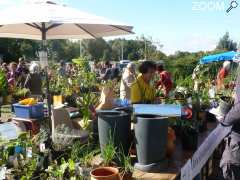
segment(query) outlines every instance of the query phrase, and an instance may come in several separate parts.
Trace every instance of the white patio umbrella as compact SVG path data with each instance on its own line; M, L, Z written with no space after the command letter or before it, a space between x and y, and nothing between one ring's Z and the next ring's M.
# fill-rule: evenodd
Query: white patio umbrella
M0 11L0 37L11 38L21 38L28 39L43 40L43 42L48 39L67 39L71 38L78 39L88 39L111 36L130 34L132 33L132 26L128 26L121 23L115 22L105 18L97 16L68 7L61 5L59 5L51 1L44 1L42 2L34 3L30 3L22 5L11 7L4 10ZM49 101L49 97L48 92L49 88L48 81L47 77L47 90L48 102L49 116L51 112L51 107ZM44 45L47 43L43 43Z
M86 39L119 35L123 35L132 33L132 29L133 27L125 25L121 23L115 22L105 18L97 16L68 7L54 3L50 1L44 1L46 2L33 3L21 5L8 8L0 12L0 37L4 37L32 39L40 40L51 39L66 39L70 38L77 39Z

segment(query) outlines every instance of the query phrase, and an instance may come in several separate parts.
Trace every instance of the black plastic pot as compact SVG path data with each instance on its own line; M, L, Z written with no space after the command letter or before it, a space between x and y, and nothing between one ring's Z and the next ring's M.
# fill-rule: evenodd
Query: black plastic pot
M66 103L68 103L68 106L73 107L77 107L76 98L76 96L72 95L70 96L66 96L64 100L65 100Z
M104 148L109 142L113 141L116 148L117 148L118 152L123 150L126 156L128 154L130 146L130 140L131 120L131 116L128 114L124 112L120 111L115 111L111 110L113 111L99 111L97 112L98 116L98 132L101 151L102 153Z
M135 132L136 145L137 153L138 163L135 164L135 168L136 168L142 171L149 172L155 172L163 169L166 165L166 161L165 159L167 143L168 127L168 121L167 117L163 117L151 115L139 115L136 117Z
M210 113L207 111L206 112L206 120L209 122L216 122L216 116L214 114Z
M199 121L199 132L201 133L207 131L207 124L206 111L200 111L198 115Z
M190 150L195 151L198 147L198 136L199 134L197 130L193 128L189 127L183 127L182 132L181 141L182 139L182 148L185 150Z
M114 109L114 110L118 111L122 111L130 115L132 115L133 111L133 107L118 107Z

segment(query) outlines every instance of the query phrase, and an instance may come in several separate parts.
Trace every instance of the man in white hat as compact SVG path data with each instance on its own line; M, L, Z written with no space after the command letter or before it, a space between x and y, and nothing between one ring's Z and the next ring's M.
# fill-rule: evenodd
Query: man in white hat
M131 86L132 84L135 80L135 73L136 65L133 63L129 63L123 73L121 81L120 90L120 99L125 99L130 100L131 98Z
M217 90L220 90L224 88L224 79L228 76L230 69L231 65L230 61L225 61L223 64L223 66L218 73L217 78Z

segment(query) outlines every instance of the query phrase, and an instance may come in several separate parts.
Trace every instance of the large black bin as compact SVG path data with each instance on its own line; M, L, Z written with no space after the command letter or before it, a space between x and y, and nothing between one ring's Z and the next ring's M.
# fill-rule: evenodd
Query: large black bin
M150 172L156 172L160 170L166 166L166 159L165 159L167 143L168 125L168 119L167 117L163 117L152 115L136 115L135 134L136 144L138 163L135 164L135 168L136 168L143 171Z
M129 151L130 145L130 140L131 120L131 115L121 111L98 111L98 127L99 139L101 151L102 153L106 144L107 144L111 141L113 141L115 146L116 147L118 151L120 151L124 150L125 155L127 155Z

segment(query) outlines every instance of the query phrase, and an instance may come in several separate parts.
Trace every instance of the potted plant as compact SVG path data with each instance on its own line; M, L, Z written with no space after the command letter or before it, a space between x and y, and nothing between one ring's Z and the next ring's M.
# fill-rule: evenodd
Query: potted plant
M79 122L81 127L84 129L93 130L96 125L97 124L92 121L92 113L91 108L95 109L94 108L98 101L98 96L96 94L90 92L86 93L80 93L80 97L77 98L77 102L76 100L80 113L81 111L82 116L82 120Z
M0 107L3 102L3 97L7 95L8 87L7 81L5 73L1 70L0 71Z
M70 179L78 177L80 177L76 175L76 171L75 162L71 159L65 160L65 158L61 158L61 160L59 164L57 161L54 161L50 166L49 164L48 169L45 170L47 174L49 179L60 179L58 180L65 179Z
M90 174L90 172L92 169L94 165L93 162L94 157L100 152L99 148L90 142L89 142L86 144L81 144L81 142L77 141L75 142L74 142L72 146L70 156L71 154L71 158L75 163L76 161L77 170L77 174L81 175L82 177L86 179L89 178Z
M225 91L225 93L223 93L223 94L219 99L219 105L218 109L220 113L224 115L228 113L228 112L231 108L234 102L234 100L231 95L232 92Z
M13 97L15 101L16 102L17 102L24 99L28 97L30 93L30 90L26 88L15 87L13 93Z
M120 177L118 168L112 166L116 166L116 163L113 161L115 161L117 157L116 148L112 139L108 144L106 144L104 149L103 150L101 154L103 159L103 167L96 168L94 169L90 172L91 178L93 180L103 180L101 179L110 180L120 180Z
M194 123L189 121L183 121L182 124L182 129L181 133L182 133L181 135L182 147L184 150L196 150L198 147L198 138L199 132L198 134L198 129Z
M119 160L118 160L120 168L120 175L122 180L131 180L133 179L132 176L134 169L134 168L131 163L131 158L129 154L127 155L124 154L124 151L120 151L120 153L118 153L118 156Z

